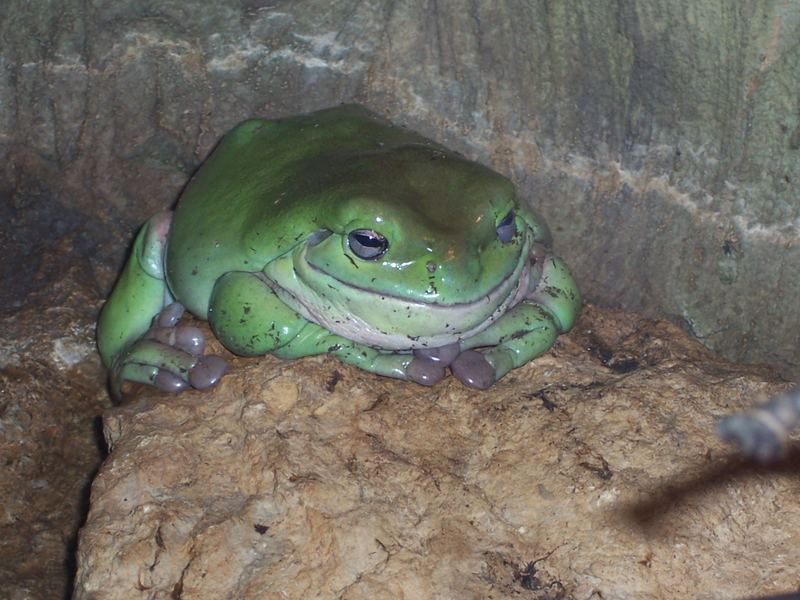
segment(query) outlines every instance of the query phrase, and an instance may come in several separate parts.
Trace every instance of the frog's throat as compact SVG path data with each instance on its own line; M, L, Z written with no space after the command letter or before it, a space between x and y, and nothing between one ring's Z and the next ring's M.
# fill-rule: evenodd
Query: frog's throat
M532 269L529 254L531 235L526 235L519 259L513 271L493 289L473 301L446 305L420 302L352 286L310 265L306 259L306 245L268 264L260 276L282 301L306 319L344 338L384 350L408 350L446 345L471 337L488 327L524 298L535 285L539 275L538 266Z

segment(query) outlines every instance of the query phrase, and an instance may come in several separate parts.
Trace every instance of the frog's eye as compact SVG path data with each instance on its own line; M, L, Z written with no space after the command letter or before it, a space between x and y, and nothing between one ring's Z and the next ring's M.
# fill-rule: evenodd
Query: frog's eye
M381 234L372 230L364 229L351 231L348 237L348 244L353 253L360 258L367 260L372 260L376 259L386 252L388 248L388 240Z
M515 212L512 210L497 224L496 229L498 239L503 243L507 243L512 240L516 233Z

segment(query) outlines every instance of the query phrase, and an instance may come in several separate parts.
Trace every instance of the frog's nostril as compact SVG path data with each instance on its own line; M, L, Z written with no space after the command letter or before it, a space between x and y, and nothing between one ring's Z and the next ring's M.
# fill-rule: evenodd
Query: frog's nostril
M437 264L433 261L428 261L426 264L426 268L429 273L434 273L437 269Z
M318 244L329 237L332 233L332 231L325 229L321 229L311 234L307 239L308 246L314 246Z

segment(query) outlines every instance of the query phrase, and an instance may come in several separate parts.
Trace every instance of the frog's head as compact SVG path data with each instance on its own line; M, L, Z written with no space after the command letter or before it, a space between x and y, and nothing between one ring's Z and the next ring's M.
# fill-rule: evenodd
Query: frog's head
M528 288L530 246L535 239L547 236L546 231L516 203L513 185L507 179L489 169L434 146L417 145L345 158L339 168L319 170L336 176L317 183L324 194L313 204L326 207L315 216L316 229L292 254L294 283L286 287L302 286L302 292L293 291L292 304L310 319L348 338L386 348L407 348L448 343L485 327L521 299Z

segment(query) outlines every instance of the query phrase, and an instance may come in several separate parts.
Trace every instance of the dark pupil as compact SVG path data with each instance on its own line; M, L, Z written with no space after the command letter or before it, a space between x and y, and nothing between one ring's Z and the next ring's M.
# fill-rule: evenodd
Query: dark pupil
M375 259L382 255L388 248L388 242L384 236L377 232L369 230L357 230L350 233L348 239L350 249L357 257L367 260Z
M513 212L509 212L499 224L498 226L501 227L505 227L509 225L510 225L514 218L514 216Z
M368 247L377 249L382 247L382 240L376 237L371 236L367 234L356 233L353 234L361 245Z

